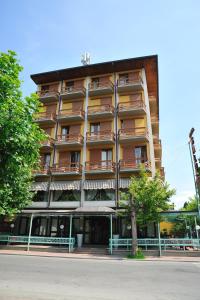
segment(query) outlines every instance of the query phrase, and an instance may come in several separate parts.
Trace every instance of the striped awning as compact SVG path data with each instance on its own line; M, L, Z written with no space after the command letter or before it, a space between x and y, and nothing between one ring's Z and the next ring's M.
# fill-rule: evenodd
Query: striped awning
M123 188L122 189L124 188L128 188L130 184L131 180L128 178L121 178L119 182L119 188Z
M34 182L33 184L32 182L31 191L47 191L48 187L48 182Z
M55 182L51 182L50 189L51 190L80 190L81 186L81 185L80 181L59 181Z
M111 180L88 180L84 181L84 185L83 186L85 190L89 190L102 189L115 189L115 180L113 179Z

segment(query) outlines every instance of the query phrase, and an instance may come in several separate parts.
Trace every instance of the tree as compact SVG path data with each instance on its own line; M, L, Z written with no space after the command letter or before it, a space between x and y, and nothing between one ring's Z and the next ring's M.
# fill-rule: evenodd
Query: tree
M161 217L160 212L169 209L170 197L175 194L175 189L170 189L168 184L162 180L157 173L154 178L150 178L145 170L141 167L140 173L138 177L132 177L131 182L129 188L129 193L122 193L122 199L120 205L124 211L123 210L123 215L127 216L131 219L132 239L132 255L136 255L137 251L137 224L143 225L152 222L161 222Z
M37 95L33 94L29 97L22 98L21 86L21 82L19 78L20 73L23 69L20 65L17 59L16 53L12 51L8 51L8 53L0 53L0 216L2 215L11 218L29 204L34 194L30 190L32 179L32 170L38 167L40 142L46 138L43 132L34 121L34 114L38 112L39 108L39 101Z

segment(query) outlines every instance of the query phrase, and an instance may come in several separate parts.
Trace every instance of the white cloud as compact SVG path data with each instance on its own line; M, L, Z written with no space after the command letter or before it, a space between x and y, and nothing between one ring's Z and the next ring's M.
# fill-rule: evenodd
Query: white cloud
M180 209L186 201L188 201L189 198L194 196L194 190L184 190L180 192L177 192L177 194L171 198L171 201L175 203L175 207L176 209Z

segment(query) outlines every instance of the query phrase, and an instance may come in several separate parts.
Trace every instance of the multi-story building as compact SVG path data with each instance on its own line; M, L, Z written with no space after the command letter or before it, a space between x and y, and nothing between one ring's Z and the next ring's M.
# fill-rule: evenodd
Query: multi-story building
M41 146L41 164L40 169L34 172L35 180L33 188L37 192L31 207L26 209L17 220L15 228L16 233L20 235L27 235L29 228L30 213L34 214L32 226L32 236L69 236L69 215L73 216L71 232L71 236L75 236L79 232L83 233L85 244L107 244L110 230L108 215L114 213L119 207L120 192L128 188L131 176L136 176L142 163L151 177L158 170L164 177L164 172L161 162L162 149L159 137L159 106L158 83L158 56L148 56L75 67L32 75L31 77L37 86L37 90L41 103L41 112L36 116L36 121L49 137ZM121 237L127 237L130 233L123 218L117 217L113 219L113 232L119 233ZM145 234L149 236L153 236L153 228L149 228Z

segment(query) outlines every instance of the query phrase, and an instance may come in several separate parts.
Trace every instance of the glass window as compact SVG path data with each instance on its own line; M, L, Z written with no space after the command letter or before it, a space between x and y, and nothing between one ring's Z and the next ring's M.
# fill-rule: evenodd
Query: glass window
M67 190L63 191L54 191L54 194L53 201L80 201L81 195L80 191L74 190Z
M114 190L108 189L103 190L103 189L101 190L86 190L86 201L108 201L106 200L114 201L115 197L115 193Z
M47 202L48 200L48 192L44 191L39 191L34 195L33 200L35 202Z

